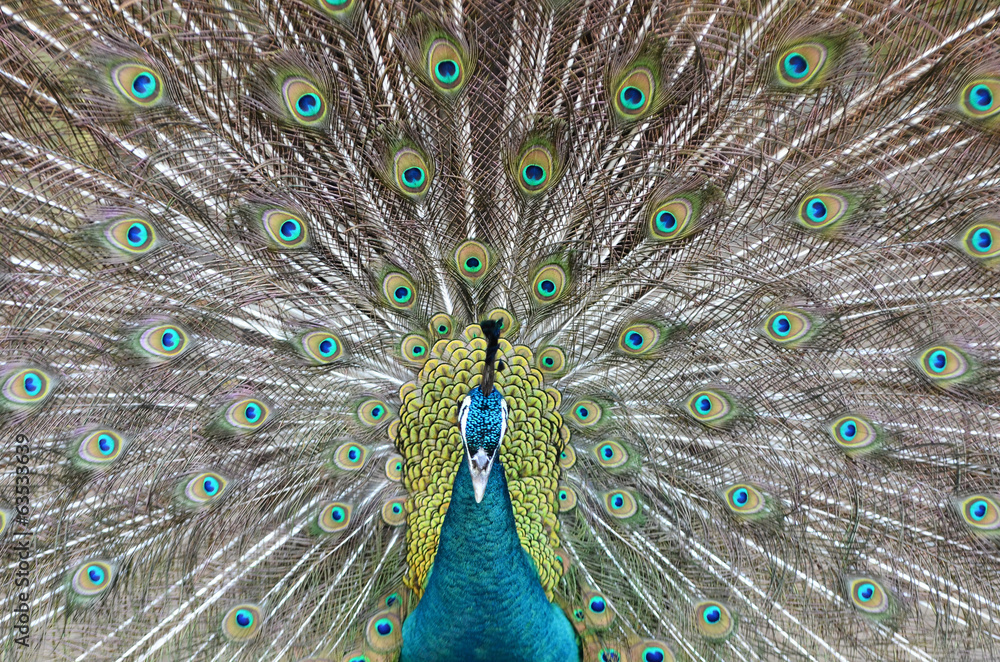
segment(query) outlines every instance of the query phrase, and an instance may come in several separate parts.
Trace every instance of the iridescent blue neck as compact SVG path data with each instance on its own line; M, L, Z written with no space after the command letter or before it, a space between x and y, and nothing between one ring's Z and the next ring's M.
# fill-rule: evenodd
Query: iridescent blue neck
M450 660L528 662L578 662L579 656L575 633L564 613L547 599L533 561L521 546L517 533L503 465L498 460L493 466L482 502L476 504L470 472L464 463L459 466L453 486L452 498L442 526L439 545L423 598L404 623L401 662L441 662Z

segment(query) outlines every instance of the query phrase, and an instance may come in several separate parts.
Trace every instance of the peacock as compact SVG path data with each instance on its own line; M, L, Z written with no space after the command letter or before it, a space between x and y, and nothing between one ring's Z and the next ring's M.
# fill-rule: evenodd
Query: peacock
M0 0L0 481L1 659L58 661L505 662L986 661L1000 657L1000 1L971 0Z

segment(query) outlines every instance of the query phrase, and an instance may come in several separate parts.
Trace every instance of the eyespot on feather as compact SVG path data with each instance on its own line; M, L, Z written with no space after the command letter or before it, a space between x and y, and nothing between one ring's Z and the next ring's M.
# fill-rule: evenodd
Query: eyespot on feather
M690 234L697 211L692 201L684 197L673 197L655 206L648 219L648 234L651 239L657 241L674 241Z
M827 63L829 52L827 46L818 42L804 42L785 49L779 53L776 59L775 71L777 84L781 87L790 88L804 88L819 81Z
M365 629L365 640L372 650L381 653L388 653L396 650L401 646L402 640L401 626L399 617L395 610L386 610L377 614L370 619Z
M262 212L261 221L266 234L273 248L293 250L305 247L310 241L308 225L304 219L297 215L282 209L267 209Z
M37 406L43 403L51 394L54 384L53 378L46 371L32 366L8 371L3 377L2 393L6 409L19 409Z
M828 191L826 192L816 192L802 198L798 206L796 219L799 224L807 230L819 232L829 232L846 219L851 208L851 199L844 194Z
M393 158L393 170L395 182L400 193L411 198L420 198L428 191L433 175L428 162L423 155L411 148L402 148L396 152Z
M356 471L361 469L364 465L368 455L368 449L363 445L353 442L346 442L337 447L334 453L334 462L337 467L344 471Z
M732 635L736 624L732 612L722 603L712 600L707 600L696 603L693 610L695 626L702 637L709 641L716 642L724 641Z
M1000 79L988 77L975 79L965 84L961 89L959 100L959 107L965 116L974 120L990 120L996 118L1000 111Z
M455 263L458 273L463 279L472 284L479 282L489 271L491 264L490 254L487 248L482 244L473 240L469 240L460 244L455 253Z
M972 531L980 535L993 536L1000 535L1000 503L994 495L979 493L953 499L952 504L962 519L963 523Z
M847 578L846 582L851 603L854 608L868 615L875 616L883 615L890 609L890 597L888 592L880 582L870 577L863 576Z
M118 433L109 429L98 429L87 434L77 443L77 465L86 468L98 468L109 465L118 459L124 447L124 438Z
M142 350L153 359L164 361L178 357L189 348L190 340L188 334L181 326L174 324L160 324L142 331L139 337L139 344Z
M856 414L848 414L837 419L829 426L828 430L834 441L848 456L853 457L877 450L880 446L880 436L877 429L868 419Z
M409 334L402 339L400 347L400 353L404 360L415 365L421 365L425 363L430 355L430 344L426 338L419 334Z
M559 485L556 496L558 507L560 512L566 512L571 510L576 507L577 501L578 500L574 489L566 485Z
M416 288L409 276L400 272L392 272L383 277L382 292L390 306L399 310L406 310L412 307L416 301Z
M929 347L922 351L916 361L916 366L919 372L934 385L945 388L960 383L970 377L972 365L968 357L959 349L950 345L941 344Z
M235 428L245 431L251 431L259 429L268 420L270 413L269 407L259 400L252 398L247 398L238 401L228 407L225 414L226 421Z
M330 534L338 532L344 529L349 525L351 518L352 506L348 504L340 502L333 502L327 504L322 507L316 517L316 524L322 533Z
M403 456L396 454L388 456L385 462L385 474L388 480L395 482L401 482L403 474Z
M100 559L90 559L78 565L72 572L70 578L70 586L75 595L81 598L95 598L109 589L113 582L115 575L115 567L110 563Z
M406 499L403 497L387 500L381 510L381 515L384 522L390 526L401 526L406 523L406 509L405 505Z
M149 66L139 63L129 62L115 66L111 72L111 82L123 99L141 108L152 108L164 102L164 84L161 76Z
M765 321L762 328L764 336L773 343L780 346L793 347L799 344L810 336L814 328L812 319L801 311L789 308L776 311L770 314Z
M314 126L325 122L329 111L328 104L322 92L314 83L303 77L291 76L284 80L281 87L283 100L291 118L299 124L306 126Z
M316 330L307 332L299 336L296 345L300 352L311 362L316 365L325 365L333 362L342 357L344 352L343 343L337 335L328 330Z
M259 632L261 624L261 611L259 606L247 603L232 607L224 616L222 622L222 630L225 637L231 641L237 642L246 641L256 637Z
M380 425L386 421L391 417L391 413L387 406L382 400L376 399L368 399L360 404L357 410L357 415L361 423L368 426L375 426Z
M147 253L155 248L157 244L157 236L153 225L144 219L136 218L122 218L109 222L104 229L104 236L113 248L125 254L132 256L137 256Z
M720 427L730 420L735 413L735 408L728 395L717 389L707 389L697 392L688 398L685 404L687 410L693 419L709 427Z

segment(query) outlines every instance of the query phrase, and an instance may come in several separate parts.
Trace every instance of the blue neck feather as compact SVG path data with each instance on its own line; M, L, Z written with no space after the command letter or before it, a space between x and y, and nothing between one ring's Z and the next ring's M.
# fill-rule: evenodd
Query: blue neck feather
M490 474L482 503L475 502L470 471L464 462L459 466L453 486L452 498L442 526L439 545L423 598L402 626L403 647L400 662L491 661L522 662L578 662L579 656L575 633L564 613L547 599L533 561L521 546L516 530L504 469L498 458Z

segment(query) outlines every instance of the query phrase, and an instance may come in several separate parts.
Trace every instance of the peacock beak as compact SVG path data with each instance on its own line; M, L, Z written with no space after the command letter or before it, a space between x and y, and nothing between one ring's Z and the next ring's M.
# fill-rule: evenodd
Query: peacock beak
M466 453L468 460L469 469L471 474L475 499L476 503L480 503L483 499L488 482L490 473L496 456L496 451L491 455L487 455L486 451L482 448L478 448L474 455L466 444Z

